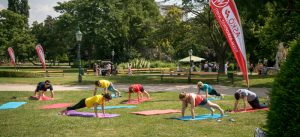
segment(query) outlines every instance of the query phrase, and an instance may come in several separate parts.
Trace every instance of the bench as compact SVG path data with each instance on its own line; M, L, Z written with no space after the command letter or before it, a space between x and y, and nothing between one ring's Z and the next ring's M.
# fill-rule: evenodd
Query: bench
M49 77L60 76L64 77L64 70L46 70L46 77Z
M162 71L161 76L161 81L163 81L165 79L184 79L188 80L189 74L189 72L187 71L178 72L176 71ZM218 82L218 72L191 72L191 80L208 80L206 79L217 80Z

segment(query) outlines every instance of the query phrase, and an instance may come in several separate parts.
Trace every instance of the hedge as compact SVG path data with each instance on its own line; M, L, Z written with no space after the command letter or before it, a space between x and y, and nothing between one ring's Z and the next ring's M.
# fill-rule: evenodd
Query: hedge
M298 137L300 136L300 122L299 124L300 118L300 37L296 40L291 43L291 49L289 53L286 61L283 65L278 75L276 76L272 90L270 94L271 99L271 103L270 110L268 114L267 125L268 133L268 137L289 137L293 136Z
M46 75L42 73L39 73L27 72L11 71L0 71L0 77L28 77L26 78L31 77L31 78L38 77L43 77Z

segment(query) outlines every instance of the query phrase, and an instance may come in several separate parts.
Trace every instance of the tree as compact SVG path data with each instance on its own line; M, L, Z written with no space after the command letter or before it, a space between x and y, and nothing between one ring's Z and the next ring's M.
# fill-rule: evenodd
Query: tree
M268 129L268 136L272 137L276 137L280 136L284 137L293 136L300 136L300 127L299 123L300 119L299 111L300 107L300 96L299 92L300 86L299 87L300 77L300 34L297 39L290 43L291 47L289 48L291 49L289 53L286 61L282 67L280 73L276 76L272 90L270 95L271 99L271 106L268 115L267 125Z
M24 21L24 16L20 15L9 10L3 10L1 11L0 12L0 29L1 27L0 34L0 49L3 51L7 51L7 47L11 47L14 49L15 53L16 59L20 61L24 61L33 56L33 54L34 48L33 48L35 41L34 37L29 33L28 29L25 28L26 24Z

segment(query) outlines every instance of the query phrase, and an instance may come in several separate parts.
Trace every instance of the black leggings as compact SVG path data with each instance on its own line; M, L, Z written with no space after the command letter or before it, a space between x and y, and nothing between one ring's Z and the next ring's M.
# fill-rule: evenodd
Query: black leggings
M219 94L215 89L211 89L213 90L208 94L211 95L221 96L220 92Z
M251 106L253 109L258 109L265 108L268 106L260 104L257 96L253 101L248 101L248 102Z
M78 103L73 106L69 107L67 107L67 110L74 110L86 107L85 101L85 97L84 99L80 100Z

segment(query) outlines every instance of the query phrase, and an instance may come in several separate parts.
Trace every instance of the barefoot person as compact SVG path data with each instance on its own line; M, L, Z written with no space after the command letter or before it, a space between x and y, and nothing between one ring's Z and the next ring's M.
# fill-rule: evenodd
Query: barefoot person
M44 94L47 90L48 89L50 90L51 94L51 98L54 98L54 93L53 88L50 81L48 80L44 81L46 82L40 82L38 83L36 88L34 92L34 97L40 98L39 97L44 96ZM39 93L38 97L37 95L37 93Z
M214 108L220 111L221 116L224 116L224 112L223 109L220 108L220 106L207 100L208 99L204 98L200 95L193 93L189 93L183 92L179 94L179 98L182 102L182 117L184 117L186 108L187 108L188 104L192 105L191 106L191 114L193 119L195 118L195 114L194 110L196 106L199 106L204 107L210 110L212 116L214 113Z
M246 111L247 106L246 102L248 102L253 109L258 109L265 108L268 106L259 103L259 100L257 95L253 92L249 90L245 89L239 89L235 92L234 96L236 100L234 106L234 111L237 111L238 109L239 99L242 98L243 102L244 105L243 110Z
M105 104L105 102L111 100L112 98L110 94L109 93L105 93L101 95L97 95L87 98L85 98L81 100L76 104L74 106L68 107L60 112L60 114L65 115L63 114L67 114L65 113L70 110L74 110L82 108L87 107L87 108L94 107L95 116L98 117L98 111L97 109L98 105L101 105L103 115L104 113L105 115L105 108L104 110Z
M113 83L107 80L98 80L100 81L95 81L95 87L94 94L95 96L98 88L102 88L104 89L104 93L108 93L108 90L113 92L117 95L115 96L121 97L121 95L119 91L114 87Z
M143 98L143 94L145 94L147 97L148 100L150 97L149 93L145 90L141 84L132 84L129 88L129 92L128 90L129 96L128 101L130 101L131 97L131 93L135 92L136 94L137 92L137 97L138 101Z

